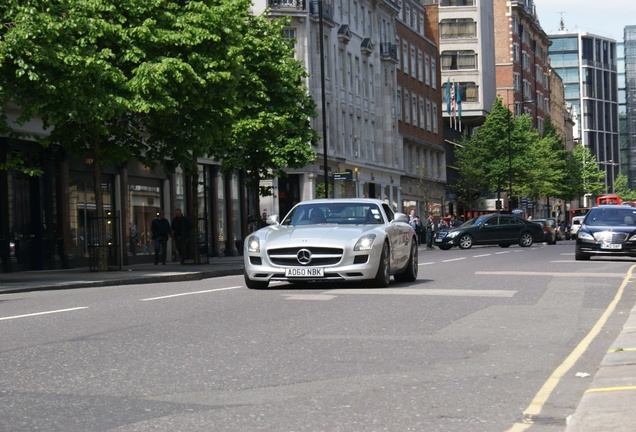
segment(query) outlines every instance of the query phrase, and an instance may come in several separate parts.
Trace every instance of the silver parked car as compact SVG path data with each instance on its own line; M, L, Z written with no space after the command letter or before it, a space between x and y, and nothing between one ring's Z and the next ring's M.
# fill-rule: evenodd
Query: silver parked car
M353 199L325 199L305 201L295 206L279 224L276 216L269 216L268 221L269 225L249 235L244 244L244 275L246 286L251 289L265 289L271 281L305 282L314 281L367 281L373 287L387 287L392 274L397 281L415 281L418 273L418 249L416 233L410 225L406 214L394 212L389 205L380 200L357 198Z

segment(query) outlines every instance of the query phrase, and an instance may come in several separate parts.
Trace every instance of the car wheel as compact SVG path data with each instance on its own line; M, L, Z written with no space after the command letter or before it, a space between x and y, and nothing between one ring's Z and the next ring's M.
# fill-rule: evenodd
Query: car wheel
M388 286L390 281L390 252L388 244L384 242L376 276L373 280L373 286L381 288L384 288Z
M257 281L250 279L247 275L247 273L244 273L244 278L247 288L252 289L258 290L267 288L269 284L269 281Z
M411 241L411 248L408 263L404 271L394 276L398 282L412 282L417 279L418 271L418 249L416 241Z
M575 260L578 261L587 261L591 258L589 254L580 253L577 249L575 252Z
M459 247L462 249L469 249L471 248L473 244L473 240L472 236L468 234L465 234L460 237L459 242Z
M527 232L523 232L520 237L519 244L522 247L528 247L532 246L533 242L533 238L531 233Z
M510 244L508 243L503 243L498 245L502 248L506 248L510 247Z
M447 251L445 250L450 250L452 246L448 245L438 245L439 249L443 250Z

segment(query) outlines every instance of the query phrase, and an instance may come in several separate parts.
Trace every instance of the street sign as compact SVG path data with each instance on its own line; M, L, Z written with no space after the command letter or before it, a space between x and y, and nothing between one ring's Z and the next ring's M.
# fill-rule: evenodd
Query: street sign
M353 178L353 171L348 169L343 172L334 172L333 175L333 179L336 180L352 180Z

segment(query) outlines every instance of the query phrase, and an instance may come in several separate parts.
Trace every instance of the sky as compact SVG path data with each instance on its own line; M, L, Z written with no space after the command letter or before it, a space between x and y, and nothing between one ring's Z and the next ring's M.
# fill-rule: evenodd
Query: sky
M636 25L636 0L534 0L541 27L549 35L558 32L562 16L566 30L571 31L581 30L590 33L622 41L624 27L628 25Z

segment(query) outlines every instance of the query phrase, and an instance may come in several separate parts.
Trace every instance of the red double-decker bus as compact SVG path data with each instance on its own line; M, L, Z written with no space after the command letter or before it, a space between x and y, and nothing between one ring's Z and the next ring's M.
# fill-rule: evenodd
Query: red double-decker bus
M578 208L574 209L571 209L570 212L570 222L576 216L585 216L590 209L591 208Z
M622 202L621 198L617 195L603 195L596 198L596 205L604 205L609 204L618 205L622 204Z

